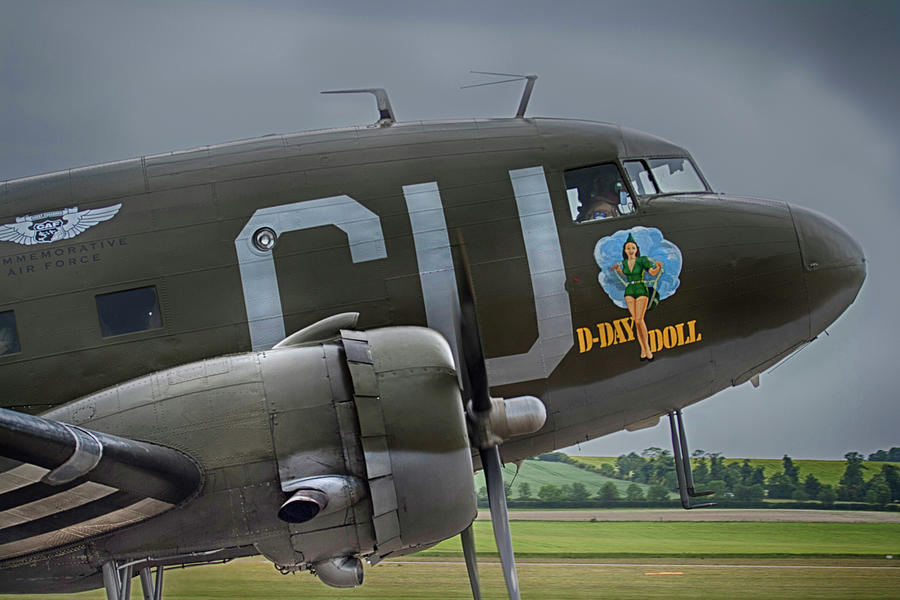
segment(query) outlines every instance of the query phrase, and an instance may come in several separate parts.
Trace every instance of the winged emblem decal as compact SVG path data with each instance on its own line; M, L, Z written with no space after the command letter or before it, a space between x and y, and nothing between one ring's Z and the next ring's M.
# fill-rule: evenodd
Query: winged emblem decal
M15 223L0 224L0 241L8 241L24 245L30 245L55 242L74 238L95 225L114 218L122 206L121 203L101 208L78 210L78 206L69 208L32 215L17 217Z

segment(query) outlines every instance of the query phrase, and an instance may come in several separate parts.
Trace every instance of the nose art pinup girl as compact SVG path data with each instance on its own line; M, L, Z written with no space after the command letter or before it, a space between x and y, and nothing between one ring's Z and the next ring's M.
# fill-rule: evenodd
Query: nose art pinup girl
M644 318L650 299L650 294L644 281L644 271L656 277L662 269L662 262L653 260L640 254L640 249L630 233L622 249L623 261L612 266L615 271L626 278L625 301L634 323L636 333L641 349L641 360L653 360L648 338L648 331Z

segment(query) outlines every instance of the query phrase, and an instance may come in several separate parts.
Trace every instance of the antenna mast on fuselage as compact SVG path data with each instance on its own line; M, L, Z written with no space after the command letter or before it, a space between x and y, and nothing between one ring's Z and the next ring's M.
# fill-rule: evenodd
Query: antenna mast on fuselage
M396 119L386 92L385 88L367 88L363 89L339 90L322 91L321 94L341 94L364 93L370 93L374 95L376 99L379 112L379 118L375 125L381 127L389 126L396 122Z
M522 75L502 73L475 71L470 71L470 73L476 74L498 76L512 78L498 81L461 86L461 89L471 88L510 82L526 80L526 84L515 117L520 119L524 118L525 113L537 76L535 75Z

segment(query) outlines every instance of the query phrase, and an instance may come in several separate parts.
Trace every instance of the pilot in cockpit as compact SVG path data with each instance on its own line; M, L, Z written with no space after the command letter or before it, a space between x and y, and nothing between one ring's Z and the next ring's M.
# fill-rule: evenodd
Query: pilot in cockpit
M619 201L619 196L617 188L618 176L613 172L601 172L594 178L591 192L589 198L581 205L576 221L581 222L620 216L618 207Z

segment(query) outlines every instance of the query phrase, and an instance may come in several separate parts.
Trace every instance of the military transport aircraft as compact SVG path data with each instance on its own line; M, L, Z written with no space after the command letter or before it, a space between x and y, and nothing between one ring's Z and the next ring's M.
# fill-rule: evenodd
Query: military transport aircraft
M69 592L105 587L109 600L127 600L136 573L146 599L161 598L163 569L262 554L284 573L310 570L329 586L361 585L364 565L414 552L461 533L474 596L479 597L471 524L476 514L473 468L486 470L494 528L511 599L519 596L499 466L626 428L644 428L669 415L683 504L695 506L680 409L730 386L743 384L816 337L854 301L866 274L862 249L837 223L815 212L788 203L715 194L686 149L651 135L605 123L525 117L525 97L515 118L397 123L383 89L375 92L381 117L374 126L280 135L87 167L0 183L0 381L0 593Z

